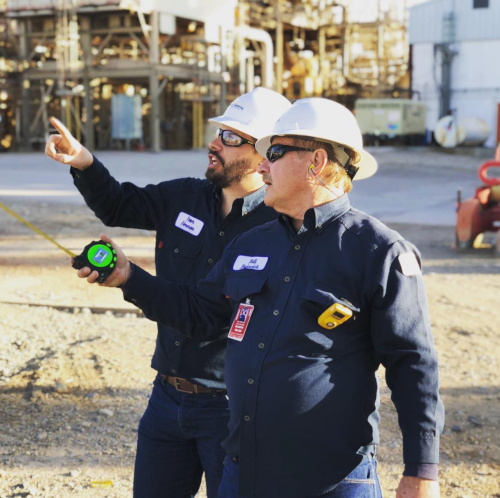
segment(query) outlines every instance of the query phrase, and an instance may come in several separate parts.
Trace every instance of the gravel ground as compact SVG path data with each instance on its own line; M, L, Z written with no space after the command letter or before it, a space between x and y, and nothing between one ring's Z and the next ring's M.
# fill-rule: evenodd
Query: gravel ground
M0 292L0 435L0 497L130 497L137 425L147 402L154 374L149 365L154 348L155 326L122 300L120 291L90 286L76 277L68 262L68 257L40 237L34 237L22 226L0 214L0 265L2 273ZM500 497L500 391L499 382L500 344L499 329L500 261L488 247L457 254L453 247L453 228L399 224L392 226L417 245L422 252L433 328L441 364L441 389L447 412L441 455L442 497ZM9 205L54 236L60 243L76 251L98 236L103 227L84 206L17 201ZM401 473L401 438L387 388L382 383L382 443L378 453L380 474L386 496L393 496ZM130 258L151 270L154 240L152 233L117 229L105 229L124 249Z

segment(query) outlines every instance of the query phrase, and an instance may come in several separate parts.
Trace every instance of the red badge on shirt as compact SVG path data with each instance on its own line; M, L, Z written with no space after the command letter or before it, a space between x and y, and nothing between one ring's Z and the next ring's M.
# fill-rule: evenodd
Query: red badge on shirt
M254 309L254 306L250 304L245 304L241 303L238 309L234 320L231 327L228 337L238 341L242 341L244 337L247 328L252 314Z

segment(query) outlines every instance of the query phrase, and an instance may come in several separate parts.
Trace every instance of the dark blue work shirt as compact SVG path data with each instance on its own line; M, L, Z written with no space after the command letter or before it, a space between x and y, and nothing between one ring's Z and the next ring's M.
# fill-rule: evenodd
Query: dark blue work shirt
M205 338L234 320L241 302L255 306L242 341L228 338L226 358L226 376L230 409L229 437L222 444L229 455L239 457L241 494L246 497L273 498L279 497L298 498L318 496L331 490L359 464L365 447L379 442L378 386L376 371L381 363L385 366L387 379L398 414L403 437L403 455L406 465L437 464L444 414L438 391L438 366L429 319L419 253L413 245L378 221L351 207L346 194L332 202L306 212L303 228L297 233L285 216L238 236L226 249L220 262L194 290L155 278L134 265L130 280L123 286L124 298L140 307L147 316L193 336ZM352 317L335 328L327 330L318 324L318 317L335 302L352 310Z
M234 201L231 212L223 219L220 211L221 191L206 180L187 178L164 182L140 188L128 182L118 183L95 157L93 165L83 171L71 169L75 184L87 204L105 225L152 230L156 230L156 245L155 254L156 274L173 282L192 286L209 272L220 258L225 247L234 237L247 230L276 218L278 213L261 203L266 192L263 188L245 197ZM161 373L182 377L208 387L224 388L224 360L226 344L226 337L224 329L212 335L211 340L201 342L191 339L167 326L159 324L155 351L152 361L152 367Z

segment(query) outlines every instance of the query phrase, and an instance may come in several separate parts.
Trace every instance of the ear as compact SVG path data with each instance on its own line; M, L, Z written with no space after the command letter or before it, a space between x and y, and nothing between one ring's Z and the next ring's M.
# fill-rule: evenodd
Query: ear
M326 150L322 149L318 149L314 151L312 162L308 167L308 171L316 175L320 175L328 163L328 156Z

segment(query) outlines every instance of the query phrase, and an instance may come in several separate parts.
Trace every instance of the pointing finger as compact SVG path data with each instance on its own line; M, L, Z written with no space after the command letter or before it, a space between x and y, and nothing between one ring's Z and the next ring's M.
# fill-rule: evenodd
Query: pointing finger
M51 116L50 121L50 122L57 130L62 136L68 139L72 139L73 137L70 131L66 128L64 124L56 118Z

